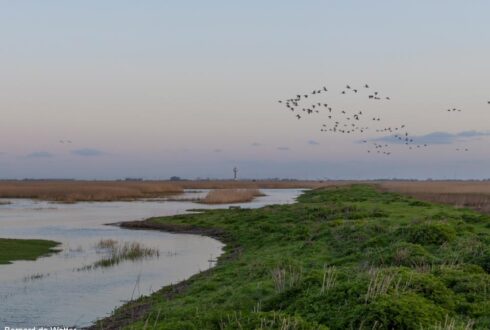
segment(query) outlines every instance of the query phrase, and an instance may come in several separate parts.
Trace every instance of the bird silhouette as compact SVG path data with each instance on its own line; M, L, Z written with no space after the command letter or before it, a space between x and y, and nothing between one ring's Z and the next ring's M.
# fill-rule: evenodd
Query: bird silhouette
M422 144L416 137L411 135L406 129L405 124L380 127L380 123L385 121L383 117L377 114L378 109L369 108L362 111L354 109L338 110L333 102L325 102L327 95L323 92L327 92L327 88L324 86L317 89L313 89L310 93L304 94L298 93L294 98L278 100L278 103L283 105L288 109L293 112L301 110L306 115L318 114L321 116L323 109L329 111L324 115L329 124L321 124L320 132L332 134L355 134L365 136L365 134L383 134L379 141L390 141L390 143L378 144L374 145L375 155L392 155L391 147L401 146L397 148L405 148L412 151L428 148L430 145L426 143ZM345 95L342 99L347 100L355 94L366 95L368 99L378 101L385 100L389 101L392 97L384 95L381 91L375 91L364 94L362 90L354 88L352 84L346 84L344 88L340 90L340 95ZM455 107L451 107L444 110L449 113L464 112L461 108ZM309 95L315 102L307 106L304 104L305 100ZM466 147L457 147L457 151L468 152L470 149ZM305 119L310 116L302 116L296 113L295 115L297 119ZM372 87L365 83L362 88L367 89ZM68 140L60 140L60 143L72 143ZM367 144L370 139L363 139L362 143ZM351 90L354 93L346 93ZM490 106L490 100L486 101ZM372 153L371 148L367 152ZM366 123L372 123L367 126Z

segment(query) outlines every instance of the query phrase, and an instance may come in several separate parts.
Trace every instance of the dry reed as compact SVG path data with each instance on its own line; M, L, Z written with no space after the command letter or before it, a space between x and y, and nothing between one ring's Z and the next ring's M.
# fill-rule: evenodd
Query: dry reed
M300 282L302 278L303 272L301 268L294 267L290 265L286 267L277 267L271 270L271 275L275 288L277 292L282 292L286 290L292 288Z
M258 189L217 189L209 192L201 201L202 203L209 204L224 204L233 203L250 202L256 197L265 195Z
M0 198L27 198L69 203L81 201L100 201L131 200L143 198L150 198L166 196L183 192L183 188L170 182L133 182L99 181L47 181L0 181Z
M133 200L145 198L158 198L181 193L186 189L291 189L331 187L343 186L355 183L354 181L311 181L289 180L207 180L155 181L88 181L66 180L0 180L0 198L25 198L70 203L82 201L100 201Z
M282 189L327 187L347 185L354 182L348 181L307 181L285 180L204 180L160 181L88 181L66 180L26 180L22 181L10 180L0 181L0 198L26 198L69 203L84 201L103 201L130 200L165 197L169 195L182 193L186 189Z
M323 282L322 283L321 292L322 294L326 292L327 292L334 287L336 283L337 275L335 266L324 266Z
M391 181L379 183L379 187L385 191L401 193L411 196L415 198L431 202L454 205L458 207L465 207L474 209L481 212L490 213L490 182L486 181L425 181L413 182Z
M367 291L365 295L365 302L367 303L377 297L388 293L391 289L395 295L403 292L410 286L411 282L411 278L404 280L397 273L389 271L384 271L380 269L376 268L371 268L368 273L370 280Z

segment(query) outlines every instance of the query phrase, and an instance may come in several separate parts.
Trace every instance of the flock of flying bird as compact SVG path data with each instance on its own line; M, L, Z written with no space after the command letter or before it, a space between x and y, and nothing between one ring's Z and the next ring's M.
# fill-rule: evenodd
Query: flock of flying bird
M421 142L417 143L417 138L410 135L405 124L394 126L383 125L383 119L378 115L368 114L368 111L364 110L350 111L332 106L323 99L319 100L321 96L331 92L324 86L307 93L302 93L298 94L294 97L284 100L279 100L278 102L294 113L295 117L300 120L312 115L316 115L322 113L326 114L326 122L322 123L320 129L321 132L331 134L360 134L372 132L382 133L383 137L376 139L364 139L359 142L367 146L367 153L384 155L388 156L392 154L392 149L393 145L402 145L410 150L428 148L429 144ZM391 100L390 96L384 95L372 89L367 83L358 88L348 84L340 92L340 97L346 97L350 96L363 97L368 101L377 102L388 102ZM456 108L449 108L446 112L460 112L463 110ZM459 147L454 150L466 152L470 150L465 147Z

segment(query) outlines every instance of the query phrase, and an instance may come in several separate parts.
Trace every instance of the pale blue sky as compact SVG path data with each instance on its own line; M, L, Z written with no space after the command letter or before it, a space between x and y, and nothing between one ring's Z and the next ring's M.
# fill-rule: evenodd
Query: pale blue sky
M0 178L48 177L109 178L127 177L166 178L172 175L188 177L231 177L233 165L239 166L241 177L354 178L402 177L433 178L490 178L489 132L490 128L490 23L490 1L308 1L125 1L121 0L89 1L0 1ZM342 107L376 112L389 125L406 124L410 133L424 139L443 138L446 143L436 143L431 149L411 151L397 148L389 158L367 154L359 139L380 139L380 135L351 136L322 134L318 127L324 120L321 116L298 121L276 102L325 85L335 94L326 101ZM347 83L360 86L367 82L392 98L392 102L374 106L360 101L343 101L337 94ZM443 110L449 107L463 108L464 112L447 114ZM469 152L454 152L459 147L469 147ZM470 137L461 133L475 131Z

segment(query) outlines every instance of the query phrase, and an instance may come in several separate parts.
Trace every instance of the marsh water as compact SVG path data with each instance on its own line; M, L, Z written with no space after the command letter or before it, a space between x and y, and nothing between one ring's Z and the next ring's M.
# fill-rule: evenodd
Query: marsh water
M214 265L215 259L222 253L223 243L211 238L197 235L167 233L158 231L122 229L109 223L144 219L148 217L181 214L196 208L227 208L232 205L203 205L187 200L202 197L207 191L187 191L176 200L150 200L127 202L97 202L69 204L61 204L23 199L9 199L10 204L0 205L0 238L34 238L54 240L61 243L60 252L34 261L17 261L8 265L0 265L0 327L67 326L86 327L98 319L108 315L117 307L128 301L153 292L166 285L179 282ZM112 239L120 244L137 242L148 248L158 251L159 255L132 261L124 261L114 266L91 269L82 269L104 258L104 251L97 247L98 241ZM231 204L254 209L266 205L292 203L301 192L300 188L273 190L261 189L267 196L260 197L249 203Z

